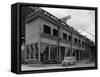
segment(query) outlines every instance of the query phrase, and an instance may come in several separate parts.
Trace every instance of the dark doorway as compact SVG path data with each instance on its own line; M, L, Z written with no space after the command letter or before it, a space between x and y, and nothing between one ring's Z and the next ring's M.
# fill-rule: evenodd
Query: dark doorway
M61 47L61 61L64 59L65 55L65 47Z
M48 61L49 57L48 58L49 54L49 47L47 46L43 52L42 54L41 52L41 61L42 63L46 63Z
M76 60L79 60L79 50L76 50Z

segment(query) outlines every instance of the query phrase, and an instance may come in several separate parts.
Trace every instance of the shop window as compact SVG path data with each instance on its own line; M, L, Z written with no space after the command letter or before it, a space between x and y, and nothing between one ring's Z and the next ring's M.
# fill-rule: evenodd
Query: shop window
M53 34L54 36L58 36L58 30L54 29L53 30Z
M56 60L57 58L57 46L51 45L50 52L50 56L51 60Z
M50 27L46 25L44 25L44 33L52 34L51 33L51 27Z
M36 53L36 59L38 59L38 43L35 43Z
M67 57L71 56L71 50L69 48L68 51L66 55Z
M61 60L63 60L65 56L65 47L61 47Z
M31 49L30 54L31 59L35 58L34 57L34 55L33 55L35 51L34 52L33 44L30 45L30 51Z

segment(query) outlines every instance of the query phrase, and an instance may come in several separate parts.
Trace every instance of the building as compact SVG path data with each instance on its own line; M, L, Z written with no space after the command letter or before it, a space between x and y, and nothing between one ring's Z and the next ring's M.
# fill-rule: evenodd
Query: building
M78 31L71 27L66 23L62 21L63 20L57 18L51 14L40 8L36 8L34 12L30 13L25 19L25 42L23 43L24 49L22 52L22 59L24 63L45 63L49 61L57 63L61 62L64 58L65 57L69 56L73 56L76 57L77 61L88 59L86 60L90 60L91 56L90 58L91 55L89 55L91 52L91 43L87 43L87 41L91 41L90 40L81 35Z

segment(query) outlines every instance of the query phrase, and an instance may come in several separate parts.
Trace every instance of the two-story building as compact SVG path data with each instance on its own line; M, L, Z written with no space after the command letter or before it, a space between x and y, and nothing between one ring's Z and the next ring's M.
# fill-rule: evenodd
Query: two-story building
M24 46L25 46L22 55L23 53L23 58L24 62L31 63L44 63L49 61L57 63L58 62L60 62L65 58L63 57L72 56L76 57L77 61L78 61L82 60L87 59L86 54L87 52L88 54L88 51L86 47L86 38L80 34L79 33L79 32L71 27L66 23L64 22L60 19L56 17L42 9L38 8L40 9L37 9L26 17L25 20L25 41Z

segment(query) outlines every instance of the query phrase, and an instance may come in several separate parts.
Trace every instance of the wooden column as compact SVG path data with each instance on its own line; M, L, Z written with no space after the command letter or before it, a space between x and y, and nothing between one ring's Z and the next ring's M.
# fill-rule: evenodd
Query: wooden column
M58 49L58 45L56 46L57 48L57 62L59 59L58 53L59 53Z
M72 32L71 34L71 45L70 52L70 56L72 56Z
M24 48L24 58L26 61L27 57L27 45L25 45Z
M41 56L40 53L40 41L38 44L38 62L41 63L40 56Z
M36 54L35 56L36 49L35 48L35 44L33 44L33 51L34 59L36 59Z
M65 47L65 52L64 57L66 57L67 47Z
M50 43L49 45L49 61L50 59Z
M58 47L59 51L58 49L59 55L59 62L61 59L61 51L60 44Z
M80 49L79 51L79 55L78 53L79 59L80 61Z
M40 52L41 43L40 45L41 39L41 24L39 22L39 36L38 49L38 62L41 63L41 50Z
M29 47L29 59L31 59L31 54L30 56L31 51L30 44Z
M60 51L61 53L60 45L60 23L58 23L58 45L57 49L59 54L58 57L58 61L62 60L60 59L61 57L61 55ZM60 21L60 20L59 19L59 21Z

